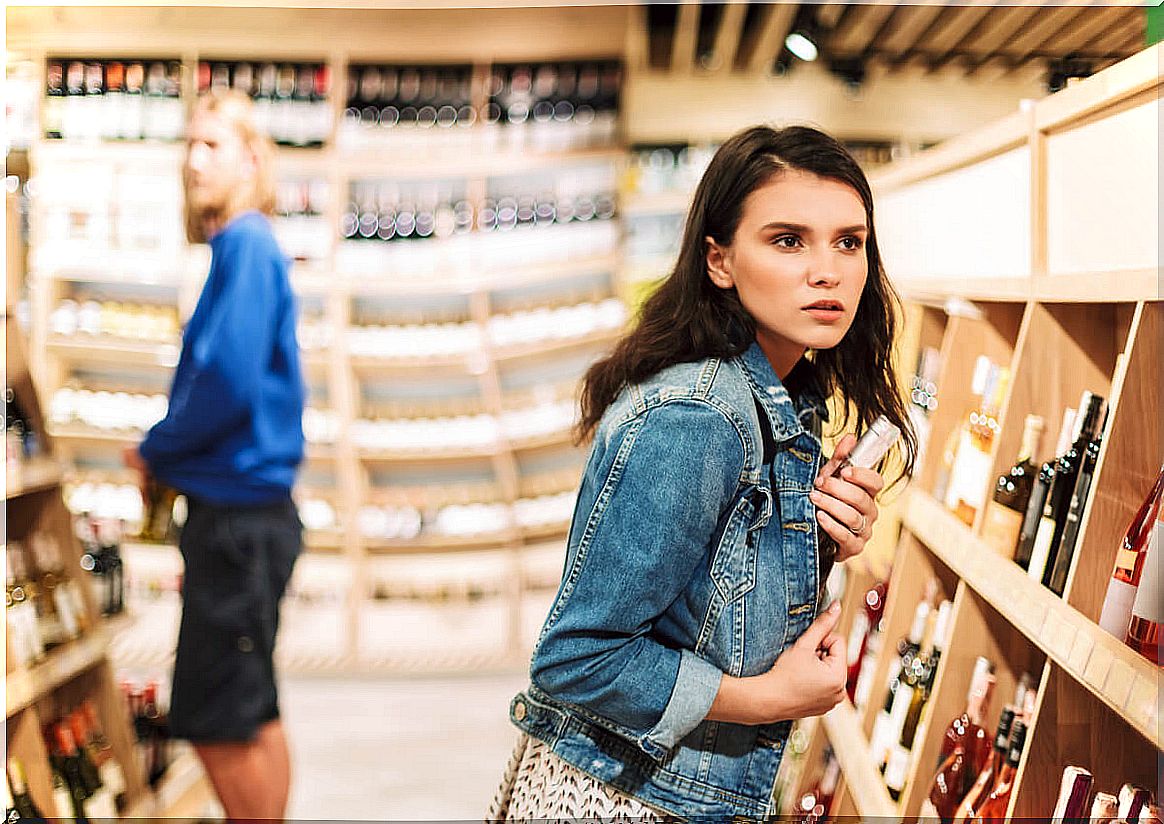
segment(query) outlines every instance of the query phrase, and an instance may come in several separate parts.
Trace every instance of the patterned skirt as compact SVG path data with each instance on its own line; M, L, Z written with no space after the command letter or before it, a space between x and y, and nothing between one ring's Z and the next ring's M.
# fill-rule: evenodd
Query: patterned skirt
M544 742L522 733L506 768L503 779L486 816L488 822L568 822L572 824L586 824L602 822L632 822L644 824L660 824L674 820L633 798L609 787L559 758Z

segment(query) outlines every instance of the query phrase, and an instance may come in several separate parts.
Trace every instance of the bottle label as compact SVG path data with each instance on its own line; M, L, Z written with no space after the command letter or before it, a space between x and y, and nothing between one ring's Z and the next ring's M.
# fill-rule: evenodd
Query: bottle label
M951 509L955 509L961 501L976 510L981 509L986 501L988 481L991 473L991 459L989 454L982 451L973 442L969 431L964 430L961 434L946 494L946 506Z
M1126 636L1131 619L1132 611L1137 592L1137 587L1123 581L1113 578L1110 582L1105 598L1099 622L1099 626L1113 636L1122 641Z
M1042 516L1040 520L1028 569L1028 576L1034 580L1041 582L1049 557L1056 524L1052 518Z
M1164 623L1164 587L1161 583L1161 573L1158 555L1158 551L1164 536L1164 521L1157 520L1147 542L1143 569L1132 607L1132 613L1138 618L1158 624Z
M53 592L53 599L61 624L63 633L66 639L76 638L79 633L79 624L70 595L63 581Z
M1001 504L991 501L987 505L982 534L982 538L998 553L1004 557L1013 559L1020 535L1023 519L1023 513L1017 512Z
M74 810L73 799L71 794L63 778L59 778L58 782L54 782L53 793L53 805L56 811L55 817L62 819L73 817Z
M894 744L891 749L885 772L885 783L888 788L895 791L903 790L905 784L909 765L909 750L899 744Z

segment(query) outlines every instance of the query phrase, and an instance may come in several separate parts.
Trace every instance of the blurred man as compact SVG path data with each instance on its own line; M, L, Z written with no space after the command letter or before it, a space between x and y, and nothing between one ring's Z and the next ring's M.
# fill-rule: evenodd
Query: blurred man
M273 660L280 602L301 546L301 525L290 494L303 453L302 414L305 396L296 341L296 304L289 284L287 260L278 247L265 214L273 211L272 144L254 125L250 100L237 92L214 91L199 99L189 124L183 173L187 235L192 242L208 242L213 253L208 278L186 329L165 418L152 428L138 448L126 450L125 462L140 473L143 491L161 483L187 495L189 515L179 544L185 563L182 614L169 715L173 735L192 741L230 820L283 819L289 793L290 755L280 719Z

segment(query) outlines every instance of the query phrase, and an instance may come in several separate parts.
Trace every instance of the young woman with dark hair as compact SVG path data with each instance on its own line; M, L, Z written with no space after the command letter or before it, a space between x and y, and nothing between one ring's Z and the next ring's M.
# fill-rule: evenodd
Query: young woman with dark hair
M912 472L916 445L892 365L897 306L876 246L871 189L857 163L835 139L815 129L754 127L732 136L716 153L696 190L675 269L644 306L637 326L584 378L579 435L594 438L570 530L562 583L534 650L529 688L511 702L511 718L523 733L489 817L493 820L595 816L638 819L770 816L772 789L792 720L828 712L844 695L846 663L835 604L823 611L820 594L828 565L860 554L869 539L883 480L878 470L849 467L830 477L857 440L847 434L825 462L820 437L828 397L862 430L883 414L904 433L897 456L902 478Z

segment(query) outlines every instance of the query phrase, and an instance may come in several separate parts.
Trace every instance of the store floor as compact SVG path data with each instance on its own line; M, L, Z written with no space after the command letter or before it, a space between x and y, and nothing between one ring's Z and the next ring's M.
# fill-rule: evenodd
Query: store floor
M290 820L480 820L499 782L517 735L508 718L508 702L525 685L526 673L517 671L507 674L471 675L442 678L350 678L284 677L281 687L281 705L292 745L293 781L289 813Z

